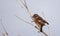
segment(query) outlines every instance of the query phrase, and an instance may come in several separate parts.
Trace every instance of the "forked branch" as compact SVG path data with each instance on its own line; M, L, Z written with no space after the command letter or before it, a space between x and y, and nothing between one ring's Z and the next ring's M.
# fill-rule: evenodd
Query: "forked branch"
M30 15L31 18L32 16L28 7L26 3L26 0L20 0L20 1L26 9L28 14Z

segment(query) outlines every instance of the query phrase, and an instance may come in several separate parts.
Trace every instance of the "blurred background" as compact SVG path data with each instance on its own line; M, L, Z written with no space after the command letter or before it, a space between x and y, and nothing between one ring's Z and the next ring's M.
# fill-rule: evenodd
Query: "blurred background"
M33 22L31 22L32 21L31 18L29 17L29 14L26 13L25 9L24 9L24 7L23 8L21 2L19 0L0 0L0 19L2 19L2 24L1 24L1 21L0 21L0 36L2 36L2 33L5 32L3 27L2 27L2 24L3 24L7 32L8 32L9 36L44 36L44 34L40 33L37 32L38 30L36 28L34 28L34 26L31 26L30 24L23 22L22 20L19 20L16 16L18 16L21 17L22 19L25 19L26 21L30 22L35 25ZM29 10L31 11L32 15L36 13L39 14L41 17L43 17L44 19L49 22L49 30L47 26L44 26L43 30L44 29L44 30L49 36L60 36L59 32L60 33L60 0L26 0ZM17 15L15 16L15 15Z

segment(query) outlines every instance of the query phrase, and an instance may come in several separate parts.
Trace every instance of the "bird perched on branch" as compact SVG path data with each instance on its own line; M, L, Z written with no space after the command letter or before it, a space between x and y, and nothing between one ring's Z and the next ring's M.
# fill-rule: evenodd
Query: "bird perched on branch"
M50 24L37 14L34 14L32 17L33 20L39 28L41 33L42 32L43 32L42 28L43 28L44 25L45 27L45 23L49 25Z

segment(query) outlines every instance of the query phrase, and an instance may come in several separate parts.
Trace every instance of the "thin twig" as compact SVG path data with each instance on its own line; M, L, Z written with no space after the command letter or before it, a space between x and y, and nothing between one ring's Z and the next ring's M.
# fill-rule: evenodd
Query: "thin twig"
M0 19L1 23L1 24L6 34L7 36L8 34L2 22L2 18Z
M41 32L46 36L48 36L45 32Z
M31 17L32 16L29 9L28 8L27 3L26 5L26 0L22 1L20 0L20 1L24 6L26 8L27 12L30 16ZM23 2L24 2L24 3L23 4Z
M2 19L0 19L1 23L2 26L5 32L6 32L6 30L2 22Z
M40 29L36 26L35 26L31 23L30 23L23 19L17 16L16 15L17 18L23 21L28 24L33 26L37 29L39 30Z
M30 23L23 19L17 16L16 15L17 18L33 26L35 26L31 23Z

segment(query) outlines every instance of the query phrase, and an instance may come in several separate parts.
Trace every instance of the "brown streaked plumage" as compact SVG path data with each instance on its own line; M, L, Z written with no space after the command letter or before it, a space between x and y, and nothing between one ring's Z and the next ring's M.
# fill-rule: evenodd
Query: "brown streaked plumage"
M39 26L41 33L43 30L42 29L45 24L45 23L50 24L41 17L37 14L35 14L32 16L34 22L35 22L37 26L38 24L38 28Z

